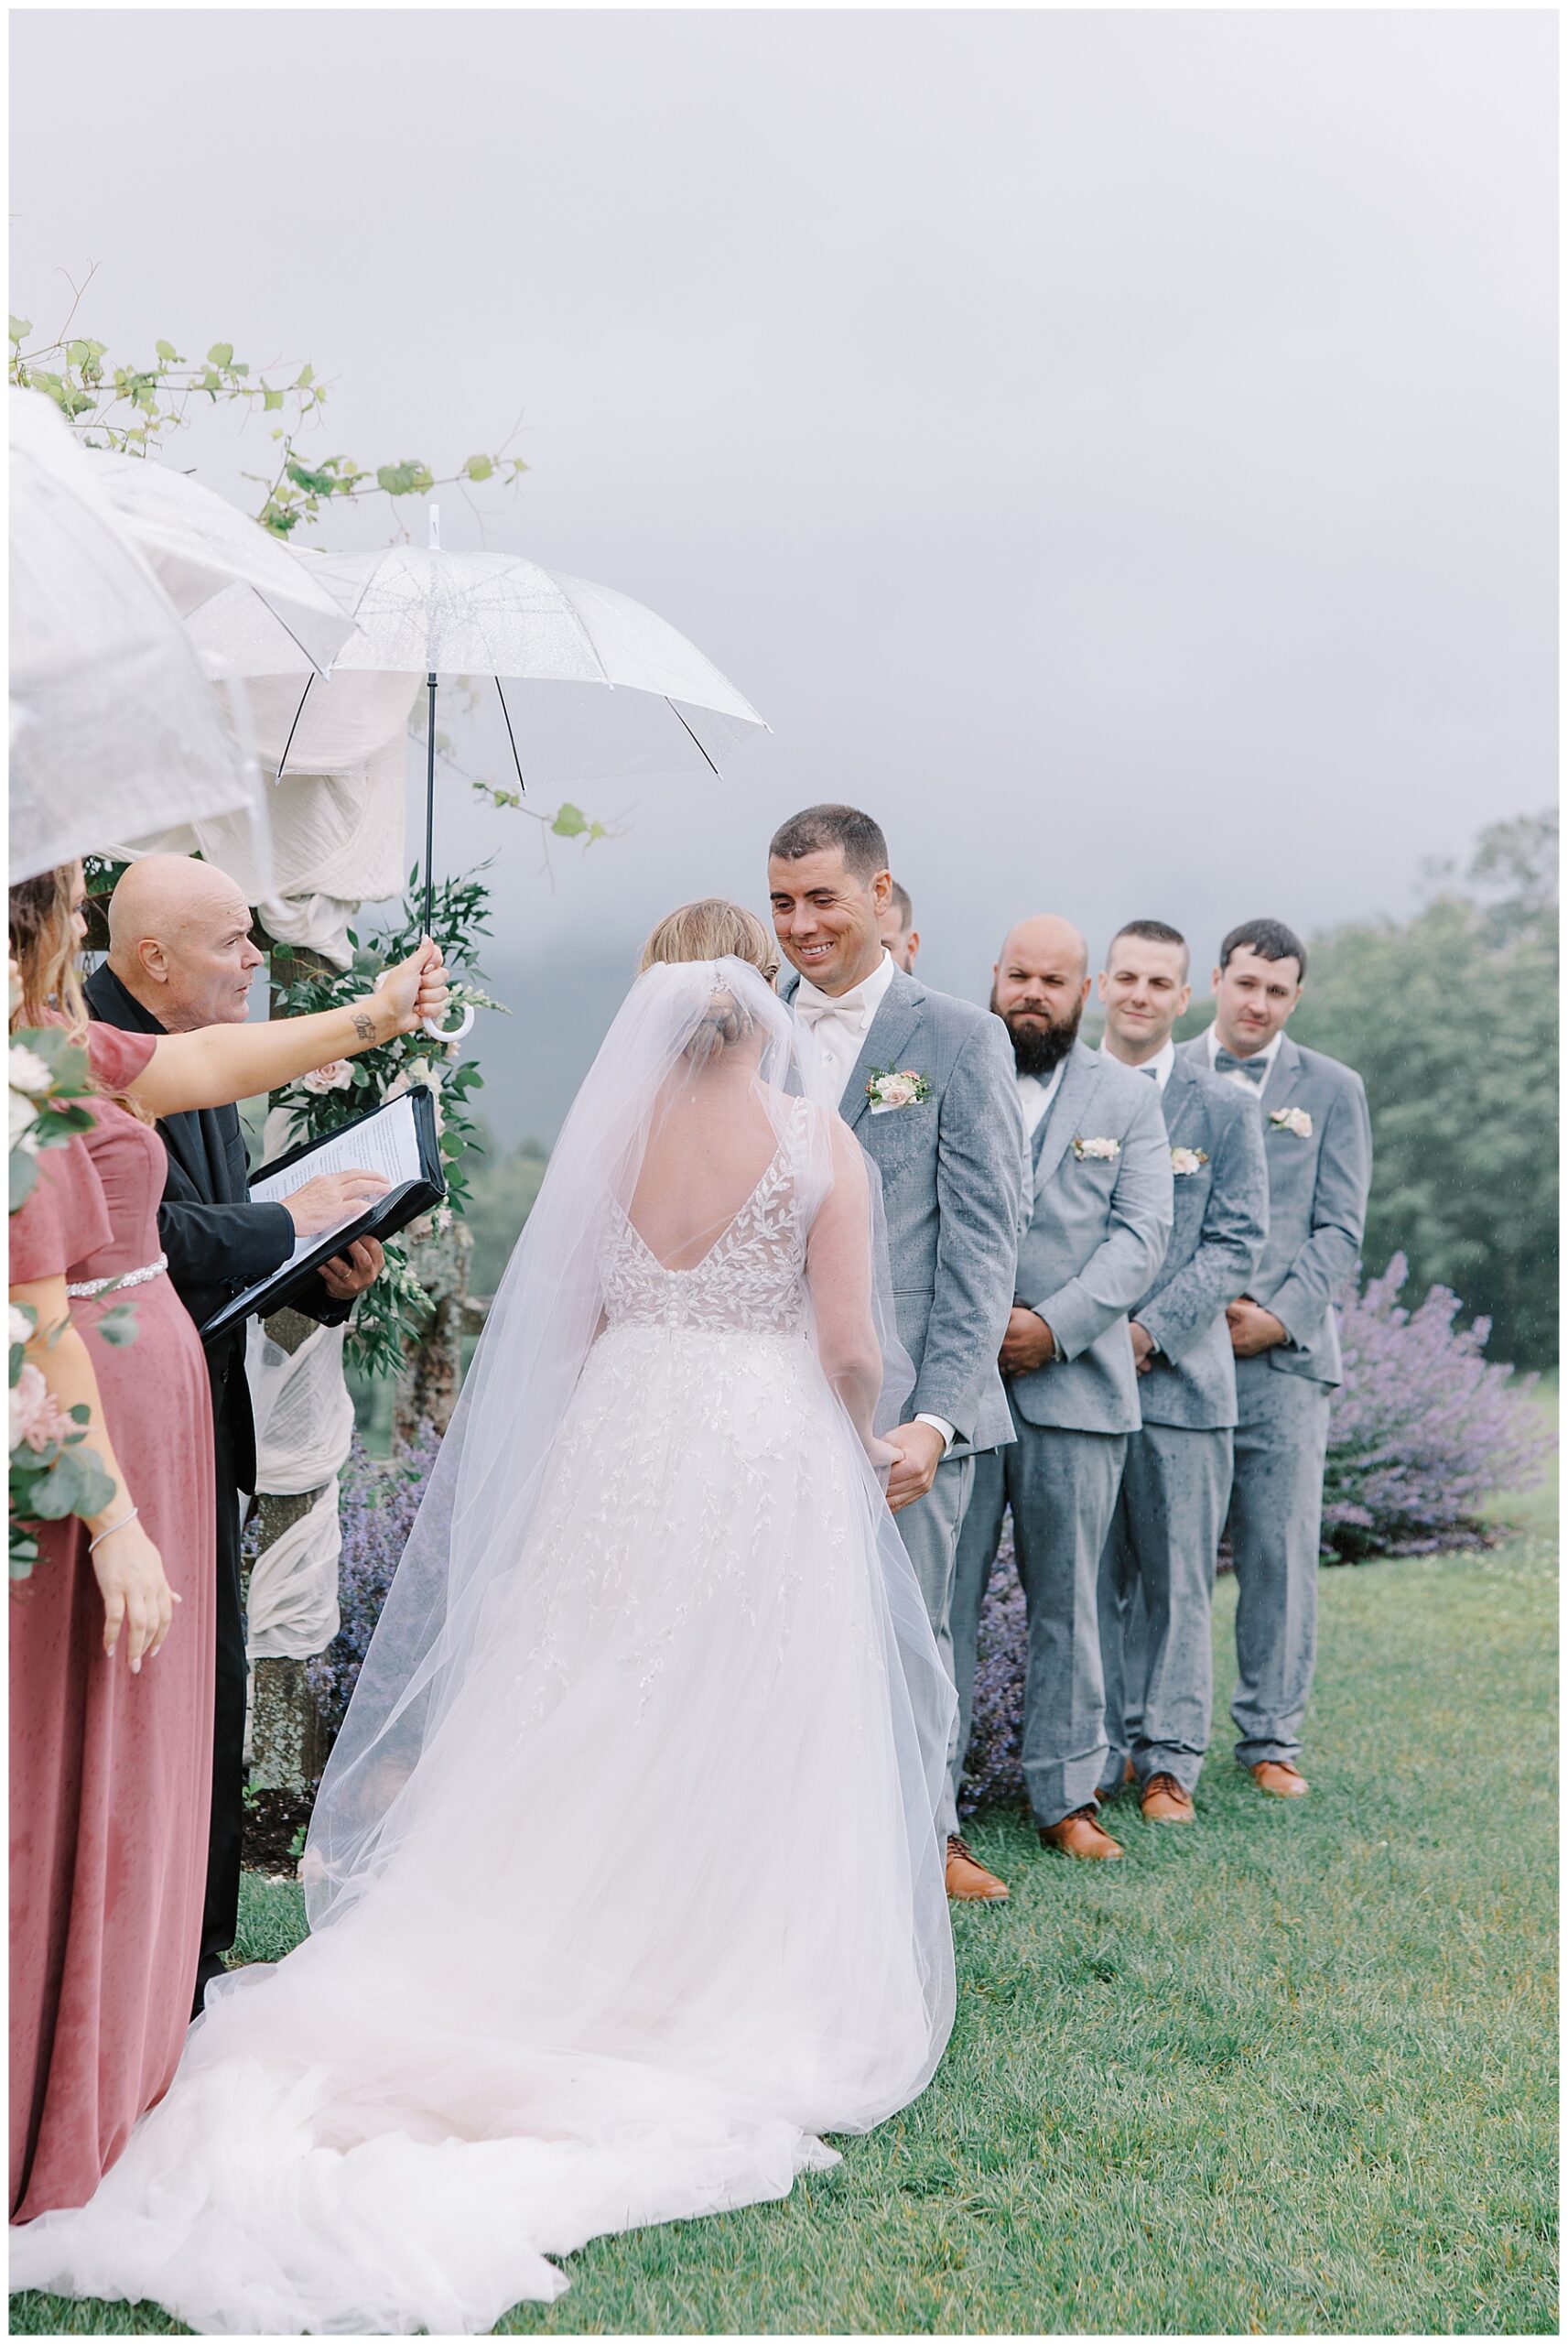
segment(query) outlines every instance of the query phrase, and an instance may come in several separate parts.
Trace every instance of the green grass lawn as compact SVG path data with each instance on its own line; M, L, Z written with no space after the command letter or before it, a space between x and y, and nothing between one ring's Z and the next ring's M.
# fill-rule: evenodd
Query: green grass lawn
M520 2308L505 2332L1207 2331L1552 2332L1556 2328L1555 1541L1531 1529L1495 1549L1324 1573L1320 1660L1305 1761L1314 1792L1299 1805L1262 1799L1232 1764L1222 1730L1192 1830L1145 1827L1126 1800L1109 1811L1129 1855L1119 1867L1075 1865L1044 1852L1017 1819L978 1824L973 1842L1014 1888L1007 1908L958 1912L959 2005L952 2048L923 2100L775 2206L595 2242L568 2261L573 2287L555 2306ZM15 2297L16 2332L180 2332L159 2313ZM249 1883L243 1945L249 1958L277 1953L301 1925L297 1891ZM1222 1580L1216 1625L1223 1688L1235 1591Z

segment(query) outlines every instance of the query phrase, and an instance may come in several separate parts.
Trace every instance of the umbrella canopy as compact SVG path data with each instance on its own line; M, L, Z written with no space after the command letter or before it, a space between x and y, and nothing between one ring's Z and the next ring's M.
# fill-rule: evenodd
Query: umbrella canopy
M335 656L353 633L353 624L331 592L288 547L211 490L151 459L104 452L93 456L94 478L181 617L188 617L226 590L259 606L261 611L319 673L329 673Z
M257 771L244 738L244 711L236 698L226 711L173 606L103 494L96 474L97 457L81 450L47 394L17 391L11 395L10 517L11 873L13 880L35 874L115 840L135 843L176 822L246 810L265 832Z
M438 512L431 506L429 548L399 547L363 554L302 554L359 630L339 655L332 678L319 684L308 673L289 732L276 760L281 775L307 707L366 678L423 678L428 691L425 853L426 931L433 906L436 700L439 675L494 679L519 779L526 787L514 713L503 689L508 682L587 688L589 702L625 688L653 711L671 738L719 775L719 756L749 734L767 729L760 715L688 640L645 606L613 590L551 572L516 554L443 550L439 546ZM193 637L253 679L303 673L299 653L254 604L242 606L232 590L193 615ZM559 779L568 769L553 745L542 768ZM530 701L524 736L533 732L537 694ZM473 1020L470 1009L451 1039L460 1038Z
M357 630L336 657L334 676L365 673L494 678L506 708L505 684L539 682L629 689L665 703L656 714L678 745L690 743L716 773L722 754L765 726L763 719L690 641L647 607L615 590L546 570L519 555L402 547L359 554L301 553L299 558L355 623ZM231 591L193 616L192 637L248 678L307 674L307 665L275 622ZM508 729L518 721L509 707Z

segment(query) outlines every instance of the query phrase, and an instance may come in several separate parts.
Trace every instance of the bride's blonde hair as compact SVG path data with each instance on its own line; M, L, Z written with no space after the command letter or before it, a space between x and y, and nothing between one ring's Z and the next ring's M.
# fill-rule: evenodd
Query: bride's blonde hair
M733 957L754 966L771 984L777 977L781 960L774 941L760 918L745 908L723 898L706 898L686 905L664 917L650 932L642 951L639 974L660 963L672 964Z
M775 981L780 962L773 940L758 917L726 898L705 898L676 909L656 923L643 949L639 975L658 964L676 964L736 958L755 968L770 985ZM752 1030L752 1014L730 991L721 986L715 993L685 1053L698 1067Z

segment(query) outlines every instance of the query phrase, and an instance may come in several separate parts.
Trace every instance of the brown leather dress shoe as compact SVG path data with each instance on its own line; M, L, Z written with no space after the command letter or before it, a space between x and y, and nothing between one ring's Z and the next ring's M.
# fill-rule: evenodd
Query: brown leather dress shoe
M1142 1788L1141 1795L1141 1808L1144 1819L1153 1822L1184 1824L1195 1821L1195 1809L1192 1797L1171 1774L1161 1772L1152 1775Z
M946 1842L946 1882L947 1897L956 1901L998 1902L1008 1899L1010 1892L1006 1884L979 1862L961 1838L950 1834Z
M1259 1788L1266 1794L1279 1797L1292 1798L1306 1796L1310 1786L1297 1768L1289 1761L1263 1761L1253 1764L1250 1770L1253 1778Z
M1083 1860L1115 1860L1122 1858L1124 1850L1099 1824L1096 1809L1092 1805L1082 1807L1054 1824L1039 1829L1042 1843L1065 1855Z

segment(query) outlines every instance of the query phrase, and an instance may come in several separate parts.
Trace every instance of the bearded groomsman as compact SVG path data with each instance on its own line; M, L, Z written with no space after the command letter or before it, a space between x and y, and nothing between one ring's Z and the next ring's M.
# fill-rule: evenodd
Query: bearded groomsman
M811 807L782 825L769 847L768 881L775 935L795 974L780 988L802 1031L801 1058L815 1098L839 1110L880 1172L893 1280L897 1334L914 1363L915 1382L903 1423L887 1437L899 1454L889 1477L888 1498L918 1580L943 1664L952 1675L951 1603L956 1547L975 1471L974 1452L1014 1437L996 1360L1012 1295L1025 1171L1023 1135L1006 1032L986 1011L932 990L894 965L878 933L892 895L886 841L878 823L850 806ZM946 1838L947 1894L964 1901L997 1901L1006 1887L976 1861L958 1836L954 1786L947 1786L939 1826ZM898 1072L917 1078L892 1100L873 1099L875 1078Z
M1307 951L1298 936L1277 920L1242 923L1225 937L1214 978L1216 1023L1178 1053L1187 1063L1226 1077L1249 1096L1260 1118L1269 1176L1269 1233L1260 1265L1227 1313L1236 1365L1238 1412L1230 1525L1238 1597L1236 1628L1238 1680L1231 1710L1239 1736L1236 1754L1260 1789L1277 1796L1303 1796L1309 1787L1296 1763L1314 1667L1316 1586L1331 1394L1342 1373L1334 1297L1358 1265L1371 1170L1371 1133L1364 1086L1356 1072L1328 1056L1294 1045L1284 1029L1303 992Z
M1211 1602L1217 1552L1229 1502L1237 1407L1235 1370L1226 1308L1246 1290L1260 1261L1267 1233L1268 1179L1260 1123L1253 1101L1206 1068L1178 1058L1171 1036L1191 997L1188 947L1178 930L1158 920L1131 921L1113 939L1098 987L1107 1015L1103 1053L1151 1081L1162 1098L1173 1184L1174 1225L1163 1264L1130 1315L1130 1334L1140 1386L1141 1427L1130 1434L1126 1467L1100 1574L1100 1627L1111 1757L1101 1790L1119 1787L1130 1760L1145 1818L1182 1824L1195 1819L1193 1796L1207 1745L1212 1698Z
M1150 1287L1163 1258L1173 1215L1170 1152L1154 1085L1077 1040L1089 985L1087 944L1066 920L1049 916L1022 921L1008 936L993 972L992 1005L1011 1035L1018 1091L1032 1150L1032 1205L1000 1362L1007 1382L1015 1443L978 1458L975 1490L959 1541L952 1622L961 1712L956 1784L968 1742L979 1614L1009 1504L1029 1624L1022 1764L1035 1820L1044 1843L1071 1857L1118 1859L1123 1850L1098 1823L1096 1796L1108 1757L1097 1586L1130 1435L1141 1421L1127 1311Z

